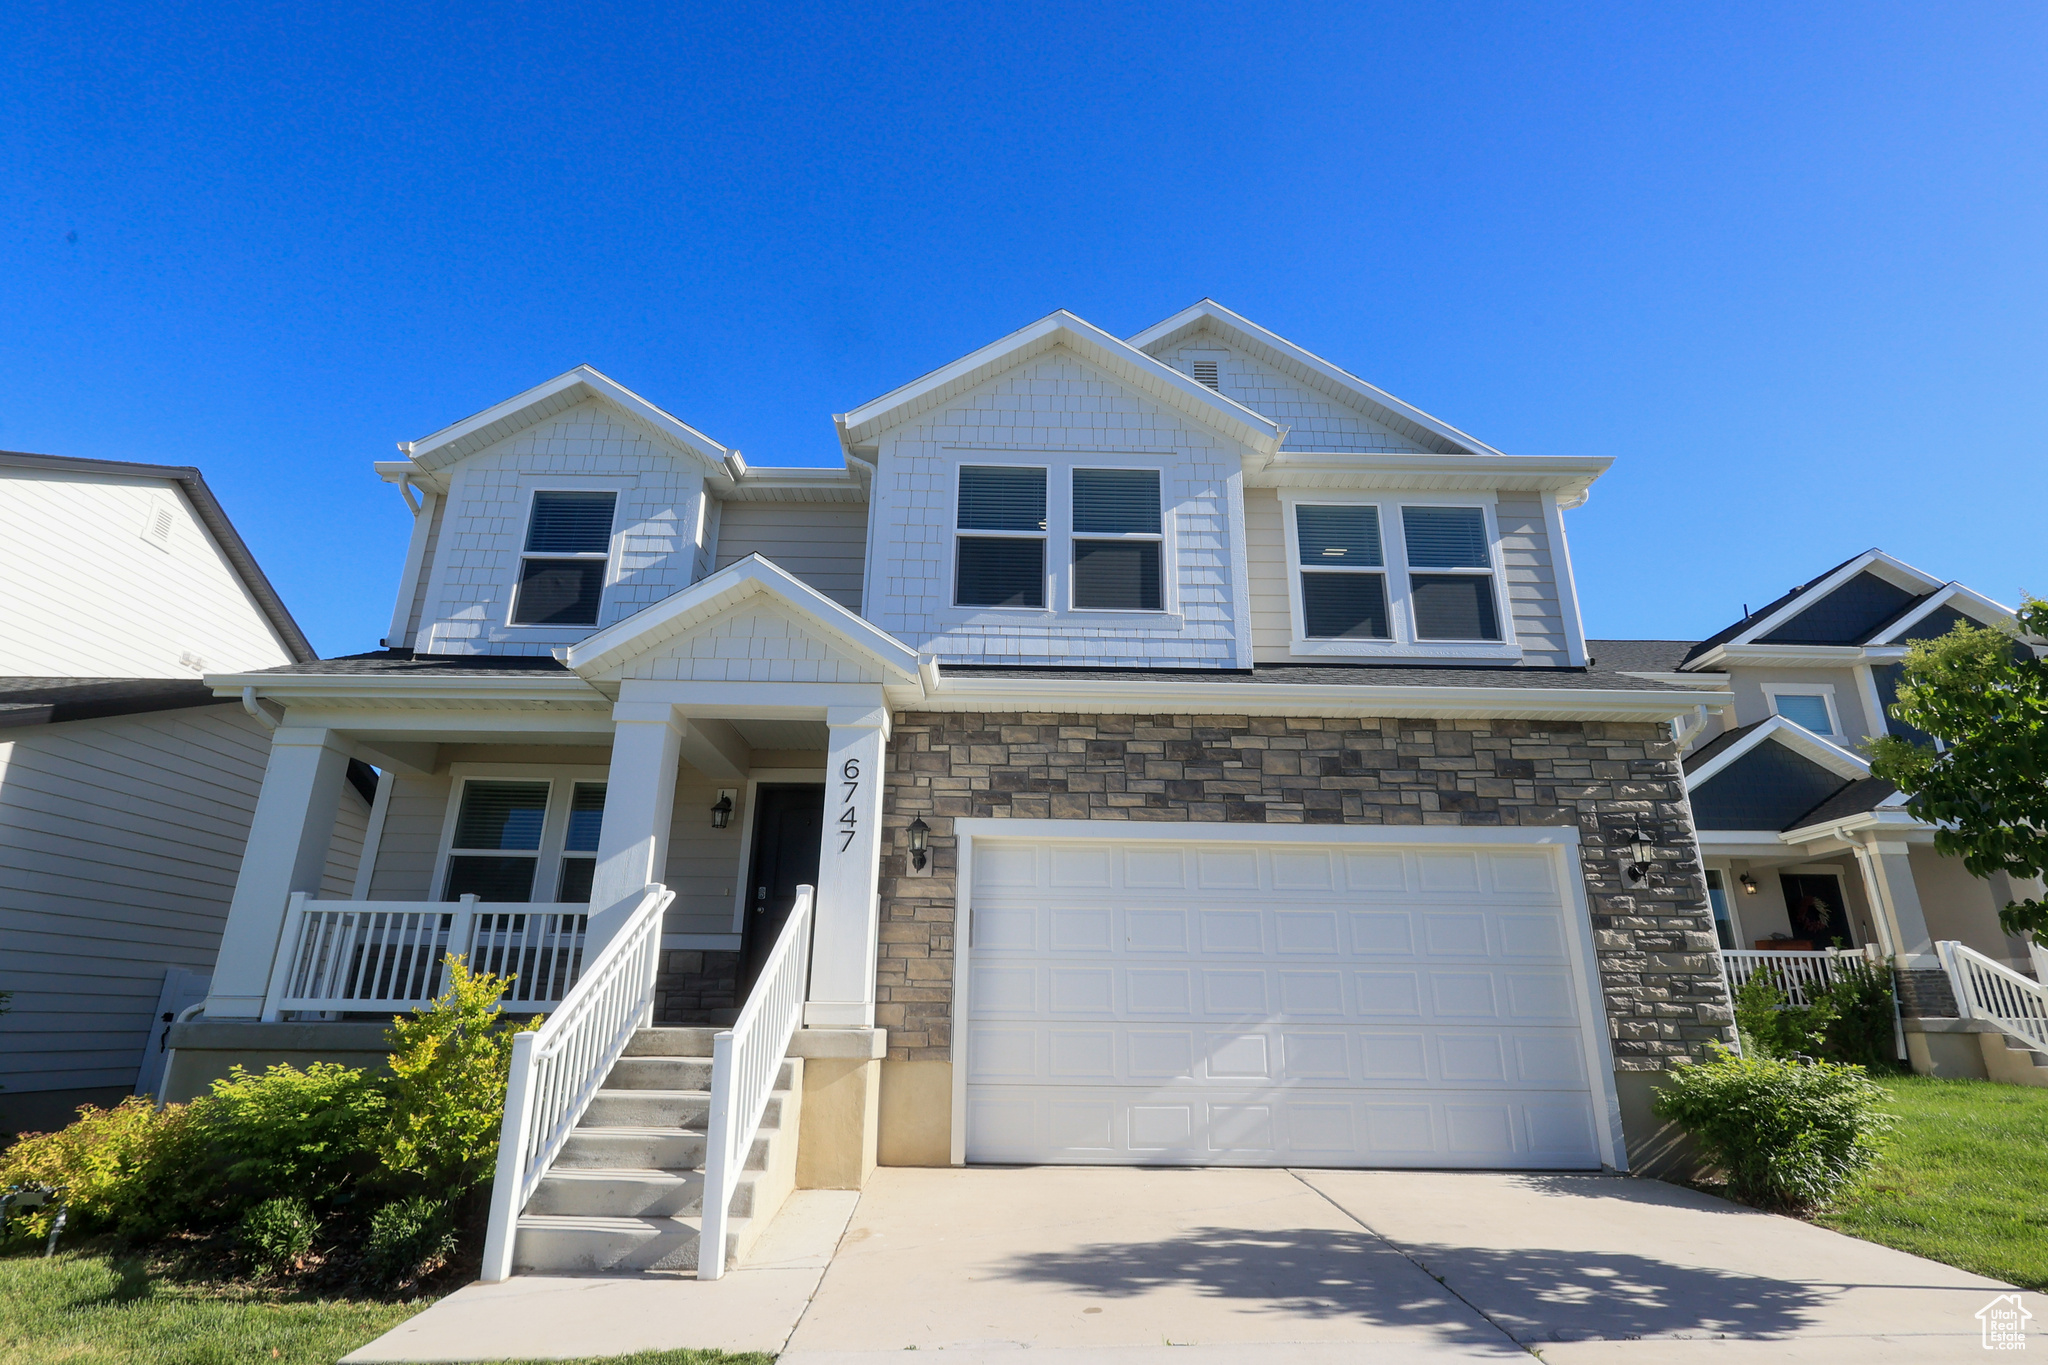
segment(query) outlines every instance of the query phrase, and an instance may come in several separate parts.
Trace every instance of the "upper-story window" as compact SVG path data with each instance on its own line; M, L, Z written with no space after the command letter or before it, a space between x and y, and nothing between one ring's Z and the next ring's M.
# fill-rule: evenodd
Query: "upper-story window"
M552 625L595 626L598 620L609 557L611 535L617 496L616 492L543 490L534 493L510 620L514 625Z
M1046 596L1047 472L1045 468L965 465L960 468L956 524L955 604L963 606L1044 608Z
M1305 648L1355 652L1390 652L1404 645L1419 645L1439 653L1499 653L1510 648L1504 640L1493 535L1487 508L1347 498L1291 501L1288 532L1294 560L1293 595L1297 639ZM1387 535L1389 521L1397 521L1399 536Z
M1773 713L1797 724L1814 734L1832 737L1840 732L1834 713L1832 685L1806 685L1783 687L1766 684L1763 689Z
M1073 549L1072 607L1080 610L1157 611L1162 609L1162 526L1159 471L1146 469L1077 468L1072 471Z

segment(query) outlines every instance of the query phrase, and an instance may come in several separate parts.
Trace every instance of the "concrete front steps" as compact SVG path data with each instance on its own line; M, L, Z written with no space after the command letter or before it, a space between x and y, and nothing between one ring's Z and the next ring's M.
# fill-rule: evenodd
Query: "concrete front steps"
M713 1032L711 1028L649 1028L636 1033L518 1219L514 1250L514 1273L553 1274L695 1270L698 1264ZM785 1059L729 1208L726 1266L741 1264L795 1186L803 1061Z
M1982 1039L1987 1069L1992 1079L2009 1083L2048 1088L2048 1054L2034 1049L2024 1040L2001 1031L1995 1034L1984 1035Z

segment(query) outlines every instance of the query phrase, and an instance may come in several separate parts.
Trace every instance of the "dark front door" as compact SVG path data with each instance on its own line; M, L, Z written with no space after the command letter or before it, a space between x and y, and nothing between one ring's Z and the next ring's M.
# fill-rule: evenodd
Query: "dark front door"
M748 892L748 910L743 937L742 1004L791 910L798 886L817 884L825 793L822 785L765 784L757 789Z
M1809 941L1814 949L1854 946L1846 904L1838 878L1830 874L1781 874L1781 880L1793 939Z

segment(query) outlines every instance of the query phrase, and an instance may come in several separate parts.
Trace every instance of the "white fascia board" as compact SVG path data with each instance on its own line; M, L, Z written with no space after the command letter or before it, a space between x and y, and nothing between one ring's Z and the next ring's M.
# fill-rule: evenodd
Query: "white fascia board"
M1779 668L1795 668L1804 667L1838 669L1868 661L1871 653L1867 647L1859 645L1746 644L1731 642L1714 648L1695 659L1694 668L1720 671L1732 666L1755 666Z
M1593 482L1613 464L1612 458L1487 455L1452 455L1411 452L1327 452L1284 450L1246 480L1251 486L1289 488L1365 488L1434 489L1547 493L1568 498L1584 497Z
M1785 851L1779 830L1703 830L1696 830L1696 839L1703 853L1726 857L1782 857Z
M645 652L700 624L698 614L709 611L714 615L755 595L766 595L825 636L878 665L893 685L916 686L918 657L913 649L771 562L751 553L745 558L567 648L560 656L569 668L586 677Z
M800 501L867 502L869 495L865 480L851 467L768 467L737 465L728 461L726 479L713 482L711 489L715 496L727 501Z
M1146 395L1225 433L1238 442L1270 456L1284 437L1287 428L1193 380L1153 357L1063 309L835 418L848 453L934 404L933 397L964 378L1000 367L1011 357L1023 358L1062 343L1121 379L1143 380L1138 386Z
M604 400L703 462L710 474L723 475L727 448L592 368L584 364L417 441L400 443L399 448L424 470L438 469L588 397Z
M1796 596L1772 613L1730 639L1728 646L1746 645L1775 630L1801 613L1810 605L1874 565L1882 565L1898 576L1919 581L1919 591L1925 592L1940 588L1942 581L1878 549L1872 549L1846 563L1820 582ZM1788 646L1792 648L1814 648L1810 646Z
M254 687L259 696L288 700L295 696L346 697L386 700L418 699L439 702L467 698L498 701L510 699L601 701L603 696L575 674L419 678L370 675L254 673L208 674L201 680L219 696L239 698L245 688Z
M1341 391L1346 391L1369 408L1377 406L1477 455L1500 455L1499 451L1469 435L1207 298L1129 338L1129 345L1143 351L1160 342L1208 323L1219 331L1237 334L1223 338L1257 354L1261 350L1289 359Z
M1950 582L1907 616L1868 643L1872 645L1881 645L1897 641L1902 634L1942 607L1954 605L1960 610L1965 606L1976 606L1981 614L1994 616L2010 623L2016 623L2016 611L1958 583Z
M1909 839L1916 842L1931 842L1934 826L1919 821L1901 809L1882 806L1838 820L1784 831L1779 837L1787 845L1805 845L1831 839L1854 844L1856 835L1871 833L1894 839Z
M1869 764L1851 752L1832 744L1782 716L1774 716L1685 776L1687 788L1698 788L1762 743L1778 742L1848 781L1869 777Z
M924 707L945 711L1055 711L1059 712L1252 714L1333 717L1410 717L1602 720L1665 722L1696 705L1720 701L1718 694L1587 689L1319 685L1197 681L1166 683L1137 680L1084 680L986 677L956 678L941 674L937 688L928 692Z

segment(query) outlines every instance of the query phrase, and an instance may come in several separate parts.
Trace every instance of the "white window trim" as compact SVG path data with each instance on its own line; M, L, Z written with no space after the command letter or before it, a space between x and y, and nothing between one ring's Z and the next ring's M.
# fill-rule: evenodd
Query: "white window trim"
M552 895L559 884L569 813L575 784L608 781L608 768L596 765L540 765L477 763L458 763L450 766L450 789L428 899L439 902L445 894L451 858L457 852L453 843L466 784L471 780L547 782L550 787L539 847L533 855L536 861L534 890L546 890ZM488 853L524 856L523 851L491 850L463 850L480 856ZM533 906L551 906L574 903L532 901Z
M563 632L589 632L603 627L606 595L619 579L622 538L620 522L628 490L634 486L633 479L550 477L520 479L518 486L524 514L515 543L511 580L505 599L503 628L514 631ZM514 621L523 567L528 558L595 561L601 557L605 562L596 621L588 625L560 623L521 623ZM532 522L535 494L542 492L612 492L615 496L613 519L606 550L601 556L594 552L571 554L528 553L523 547Z
M1846 739L1835 700L1833 683L1793 683L1778 682L1759 684L1772 715L1783 718L1794 724L1778 710L1778 698L1782 695L1807 697L1818 696L1823 700L1831 728L1830 733L1821 737L1837 744Z
M1304 490L1280 493L1290 614L1291 652L1297 655L1508 660L1522 659L1509 597L1494 495ZM1404 526L1399 512L1403 506L1476 507L1482 512L1487 539L1496 613L1503 636L1501 642L1417 640L1414 635ZM1378 510L1391 640L1336 640L1306 636L1296 507L1304 504L1314 506L1373 506ZM1430 574L1439 570L1423 569L1415 572ZM1462 571L1477 576L1481 569Z
M946 605L937 615L944 625L974 624L973 618L988 612L997 622L1014 623L1020 618L1039 618L1049 622L1070 617L1094 626L1179 627L1184 621L1177 602L1177 553L1173 508L1167 496L1168 461L1130 453L1028 454L951 450L948 510L951 544ZM1161 527L1160 535L1161 608L1154 611L1076 608L1072 605L1073 471L1078 468L1152 471L1159 475ZM997 607L958 603L958 541L964 537L1042 539L1045 545L1044 607ZM1046 473L1046 528L1045 532L965 530L958 526L961 469L968 466L1038 469ZM1148 535L1088 534L1084 539L1156 539ZM1064 554L1054 555L1054 544L1065 546Z

